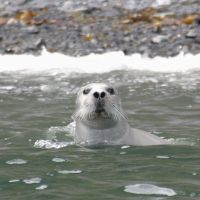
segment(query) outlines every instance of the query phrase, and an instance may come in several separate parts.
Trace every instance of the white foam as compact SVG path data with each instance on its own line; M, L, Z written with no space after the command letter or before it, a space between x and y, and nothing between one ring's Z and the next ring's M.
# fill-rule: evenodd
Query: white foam
M18 179L13 179L8 181L9 183L13 183L20 182L20 180Z
M161 155L160 156L156 156L156 158L161 159L169 159L170 157L169 156Z
M63 174L78 174L82 172L81 170L59 170L58 173Z
M127 153L125 152L120 152L120 155L125 155Z
M14 86L0 86L0 90L11 90L15 88Z
M65 162L65 159L61 158L53 158L52 161L55 162L59 163L64 162Z
M43 190L47 188L49 186L45 184L44 184L42 185L41 185L35 188L37 190Z
M10 165L14 165L17 164L18 165L25 164L28 162L26 160L20 159L14 159L12 160L6 161L6 163Z
M42 179L38 177L33 177L35 178L25 179L23 181L24 183L29 184L36 184L40 183Z
M72 136L74 136L75 132L75 130L76 124L74 120L73 122L69 123L66 127L65 131L67 132Z
M157 195L172 196L176 195L176 192L173 190L169 188L165 188L156 186L151 184L136 184L134 185L129 185L125 186L125 187L124 191L130 193L138 194L149 195Z
M121 146L121 149L126 149L130 147L130 145L125 145Z
M145 57L140 54L135 54L127 56L122 51L115 52L111 52L103 54L91 54L86 56L78 57L67 56L59 53L50 53L43 49L41 56L25 55L27 54L19 55L0 55L0 72L13 71L21 71L25 73L43 72L60 73L60 72L65 73L77 72L82 73L102 73L109 72L115 70L147 70L157 72L183 72L194 69L200 69L200 54L195 55L189 54L184 54L182 51L178 56L168 58L164 57L157 57L153 58Z
M61 142L50 140L38 140L34 143L34 147L37 148L53 149L58 149L73 145L74 145L74 142Z

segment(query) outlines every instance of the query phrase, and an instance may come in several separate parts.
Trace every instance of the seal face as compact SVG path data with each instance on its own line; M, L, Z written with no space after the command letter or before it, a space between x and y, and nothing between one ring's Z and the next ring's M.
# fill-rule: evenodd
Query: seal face
M117 94L117 90L111 86L101 83L97 83L99 84L90 84L82 88L81 89L78 93L76 103L77 107L75 112L74 115L74 119L78 119L82 121L91 121L101 119L109 119L114 121L118 121L122 118L126 118L122 110L121 105L120 99L119 99Z
M93 83L87 85L80 89L77 95L76 104L76 109L73 115L73 120L74 118L76 124L75 129L74 139L77 144L89 145L98 144L124 144L141 145L145 145L164 144L164 140L163 140L158 137L146 132L139 130L135 129L131 129L129 125L126 117L121 106L121 102L119 97L116 88L106 84L102 83Z

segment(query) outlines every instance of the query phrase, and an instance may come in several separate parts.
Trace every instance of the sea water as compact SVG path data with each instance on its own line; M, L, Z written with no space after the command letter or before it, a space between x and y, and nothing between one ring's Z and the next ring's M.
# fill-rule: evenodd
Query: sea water
M0 57L0 150L1 156L0 169L0 198L17 200L38 199L42 200L49 199L100 199L137 199L200 199L199 185L200 171L200 88L200 65L198 61L200 56L186 55L181 54L172 58L145 58L138 54L126 56L121 52L114 52L102 55L91 55L84 57L76 58L58 54L51 54L45 51L38 57L28 55L14 56L5 55ZM120 146L102 146L94 148L76 146L70 134L72 121L71 116L74 112L76 94L80 87L91 82L105 82L114 85L118 88L123 107L126 112L131 126L151 132L159 136L176 142L174 146L160 146L138 147L124 145Z

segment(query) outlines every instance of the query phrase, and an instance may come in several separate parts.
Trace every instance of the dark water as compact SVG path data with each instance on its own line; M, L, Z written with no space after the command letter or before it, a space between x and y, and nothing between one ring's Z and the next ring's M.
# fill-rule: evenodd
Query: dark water
M100 74L50 74L46 73L40 74L0 73L0 147L1 151L0 172L0 199L13 199L17 200L38 199L42 200L49 199L139 199L200 199L200 149L199 145L200 133L200 72L174 73L161 73L130 71L117 71L110 73ZM71 115L74 109L75 94L80 86L84 85L89 82L107 82L112 83L118 87L124 109L127 111L131 126L155 133L162 137L176 139L177 145L171 146L141 147L107 146L89 149L72 145L72 139L69 135L69 129L68 125L71 121ZM125 193L125 185L150 184L175 190L176 195L169 197L161 194L157 195L144 195L144 191L151 191L151 188L147 188L140 194Z

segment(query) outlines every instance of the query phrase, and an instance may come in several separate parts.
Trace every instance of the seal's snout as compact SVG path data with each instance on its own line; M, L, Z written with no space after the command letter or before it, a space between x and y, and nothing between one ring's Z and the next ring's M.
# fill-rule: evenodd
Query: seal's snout
M99 92L95 92L94 91L93 96L98 99L100 95L99 96Z
M105 92L98 93L100 92L95 92L94 91L93 96L98 99L103 98L107 95L106 94Z
M100 113L105 112L105 107L104 109L105 103L104 96L105 98L106 94L104 91L100 92L95 91L93 94L94 98L96 99L95 102L95 111L96 113Z

